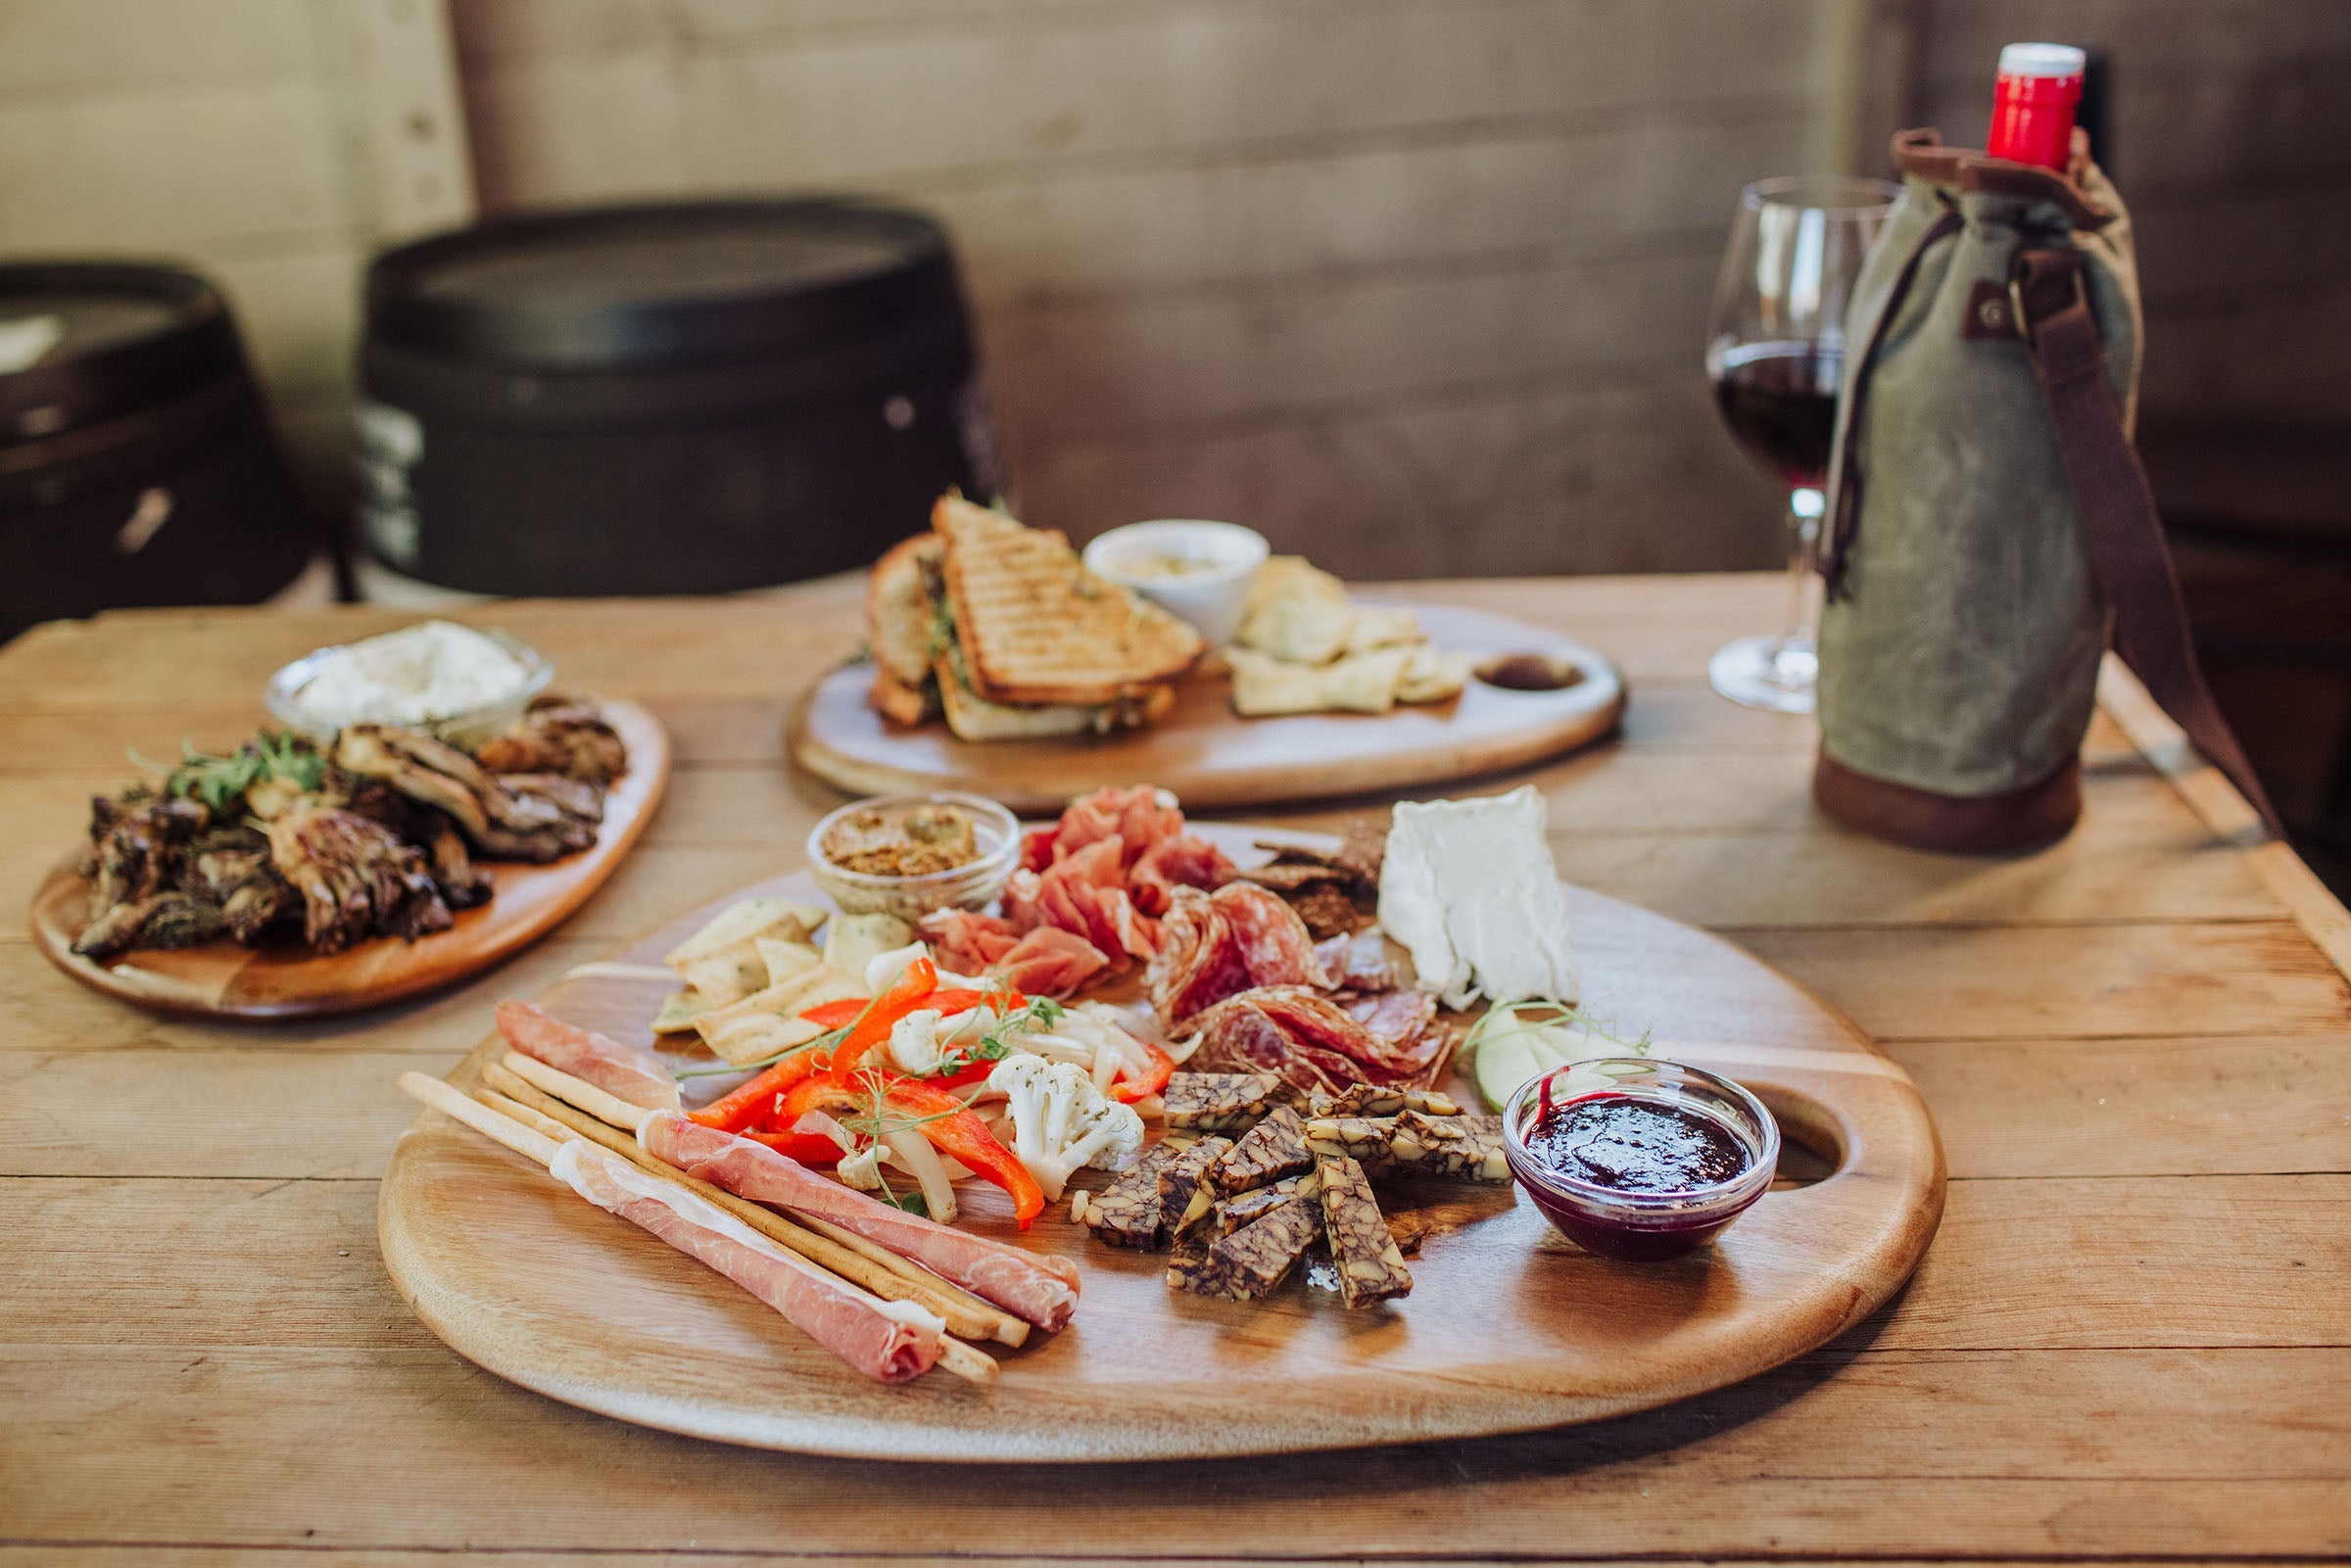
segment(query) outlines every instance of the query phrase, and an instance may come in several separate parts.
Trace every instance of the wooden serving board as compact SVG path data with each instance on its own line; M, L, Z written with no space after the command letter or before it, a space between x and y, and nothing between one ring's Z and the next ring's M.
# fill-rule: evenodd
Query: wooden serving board
M1222 677L1194 677L1181 684L1174 710L1150 727L1118 736L975 743L958 740L940 721L912 729L888 723L867 704L871 666L846 666L823 680L796 709L788 728L788 753L810 773L854 795L949 788L989 795L1017 811L1058 812L1071 798L1104 784L1151 782L1173 790L1194 810L1258 805L1442 784L1525 765L1589 743L1614 730L1625 703L1624 682L1604 655L1569 639L1489 612L1449 606L1414 605L1435 645L1478 659L1526 651L1574 663L1585 679L1552 692L1507 689L1473 679L1459 699L1442 704L1394 708L1389 714L1319 714L1244 720L1231 711L1228 683Z
M1006 1354L999 1383L983 1389L937 1373L889 1389L852 1373L745 1293L628 1223L583 1203L544 1171L428 1109L397 1144L379 1193L379 1239L391 1278L427 1327L482 1367L558 1400L651 1427L760 1448L930 1461L1127 1460L1308 1450L1513 1431L1599 1419L1678 1400L1757 1374L1816 1347L1875 1311L1910 1274L1934 1233L1943 1205L1943 1162L1933 1123L1906 1074L1797 984L1714 937L1613 899L1569 887L1571 920L1593 1011L1655 1034L1655 1054L1716 1068L1752 1087L1834 1174L1767 1195L1708 1249L1667 1263L1618 1263L1573 1249L1512 1189L1441 1182L1382 1191L1383 1205L1431 1222L1406 1300L1357 1313L1297 1283L1255 1305L1201 1299L1166 1287L1164 1257L1098 1245L1057 1203L1021 1238L994 1189L963 1183L968 1227L1074 1258L1083 1272L1082 1302L1071 1327ZM558 1016L642 1044L670 981L643 969L731 899L692 914L568 977L544 999ZM803 874L744 890L823 902ZM504 1045L493 1035L452 1076L464 1087ZM1238 856L1254 839L1247 830L1196 825Z
M490 902L456 914L452 928L411 941L382 936L326 957L293 945L248 948L226 939L179 950L133 950L109 963L97 964L72 952L72 944L87 922L90 885L78 869L80 851L70 854L45 879L30 908L33 941L58 968L96 990L146 1008L175 1014L253 1021L292 1020L358 1011L445 987L479 973L533 943L568 917L600 887L643 833L666 787L671 764L668 735L648 711L629 701L606 700L600 706L628 747L629 771L609 789L597 840L589 849L552 863L484 862L495 879Z

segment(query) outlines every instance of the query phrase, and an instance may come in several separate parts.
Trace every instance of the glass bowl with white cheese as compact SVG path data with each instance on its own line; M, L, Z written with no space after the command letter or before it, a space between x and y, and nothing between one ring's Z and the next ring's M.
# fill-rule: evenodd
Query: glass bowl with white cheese
M318 649L277 670L264 689L264 703L279 724L321 739L352 724L378 723L421 730L455 745L471 746L511 727L553 678L553 667L533 648L502 630L472 628L433 619L371 639Z

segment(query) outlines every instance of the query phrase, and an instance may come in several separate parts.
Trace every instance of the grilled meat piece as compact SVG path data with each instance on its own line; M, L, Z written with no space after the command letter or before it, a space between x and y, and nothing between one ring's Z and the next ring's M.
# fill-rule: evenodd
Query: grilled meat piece
M303 897L306 940L318 953L335 953L373 933L409 937L446 928L454 922L423 854L376 823L321 801L289 809L268 825L272 865Z
M94 907L103 910L115 904L145 899L168 882L177 861L176 849L209 825L210 813L201 803L181 798L147 799L126 803L96 796L92 802L91 836L94 848Z
M456 822L472 848L491 857L547 862L587 847L594 841L595 824L568 813L561 802L545 794L512 791L459 750L413 732L375 724L345 728L336 740L335 764L353 774L382 780L404 795L444 812Z
M547 799L553 802L568 816L590 824L601 823L604 807L603 791L600 787L557 773L496 774L497 782L510 793Z
M91 915L73 948L87 957L104 957L137 944L141 932L161 921L160 929L185 926L177 907L159 904L158 897L168 889L179 871L186 844L210 823L210 813L204 805L187 799L139 795L119 801L97 796L92 802L91 847L86 866L92 880Z
M272 864L268 840L263 832L244 825L208 833L189 847L180 882L186 890L218 910L228 934L248 946L256 942L265 928L296 909L299 900Z
M72 951L92 960L105 960L132 947L172 948L191 946L214 938L225 928L222 911L185 892L164 891L139 899L115 904L89 924L73 944Z
M435 879L444 899L453 910L472 908L491 899L493 888L492 873L473 864L463 836L445 815L430 813L434 828L424 838Z
M539 697L515 726L477 748L476 759L493 774L557 774L593 786L606 786L626 770L626 746L596 706L567 697Z

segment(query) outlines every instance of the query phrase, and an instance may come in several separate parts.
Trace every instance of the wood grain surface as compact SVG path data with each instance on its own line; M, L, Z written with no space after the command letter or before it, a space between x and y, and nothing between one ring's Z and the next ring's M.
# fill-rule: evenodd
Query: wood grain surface
M687 1435L803 1451L949 1461L1157 1459L1304 1450L1523 1430L1645 1409L1766 1370L1819 1345L1874 1311L1909 1275L1943 1212L1944 1165L1930 1118L1905 1074L1799 988L1719 939L1612 899L1570 888L1571 927L1591 1009L1629 1029L1655 1031L1655 1056L1707 1067L1745 1081L1835 1174L1764 1197L1710 1249L1668 1264L1617 1264L1565 1246L1517 1189L1422 1180L1389 1190L1382 1203L1430 1224L1407 1300L1351 1313L1326 1293L1293 1289L1245 1305L1171 1292L1164 1258L1099 1245L1055 1203L1024 1237L996 1193L966 1183L969 1228L1072 1259L1083 1273L1083 1300L1073 1326L1009 1356L994 1388L974 1390L936 1376L900 1391L877 1387L658 1241L580 1206L542 1170L429 1109L395 1148L381 1190L379 1238L393 1282L434 1331L478 1364L568 1402ZM566 978L542 1000L556 1016L652 1049L651 1022L675 981L595 971ZM736 895L670 922L611 956L616 964L650 967ZM1264 859L1250 831L1210 823L1201 829L1243 865ZM823 903L804 872L743 892ZM456 1073L464 1087L508 1047L493 1032Z
M30 928L35 945L59 970L107 996L160 1012L251 1022L311 1018L360 1011L439 990L499 964L561 924L596 892L642 836L663 795L671 771L671 744L659 722L635 702L613 701L604 710L628 750L629 769L607 791L596 840L589 848L546 865L486 861L495 891L488 903L456 913L451 928L409 941L388 936L362 941L340 953L320 955L298 945L245 946L225 938L179 950L135 949L103 964L74 953L72 944L88 922L90 883L81 871L82 849L69 850L43 880L30 905Z
M1386 714L1318 713L1244 720L1231 709L1229 681L1220 675L1197 675L1180 684L1175 707L1157 723L1123 735L979 743L961 741L939 721L914 728L888 723L869 706L870 666L849 665L824 678L794 711L785 741L792 758L822 780L857 795L945 788L986 794L1019 812L1051 813L1103 780L1148 781L1174 790L1196 810L1238 808L1426 787L1468 780L1551 758L1596 740L1616 727L1626 705L1623 680L1603 654L1559 634L1489 612L1427 604L1419 607L1423 628L1436 646L1479 661L1520 652L1573 666L1582 679L1556 691L1510 690L1473 678L1459 697L1446 703L1396 707Z
M413 1114L396 1074L455 1069L498 996L536 993L639 930L751 880L795 871L806 831L839 794L777 768L777 737L793 701L858 641L853 583L701 602L505 603L466 614L523 635L584 687L645 702L676 741L672 795L638 850L568 925L490 977L369 1016L247 1029L126 1009L57 974L13 921L0 930L0 1564L435 1563L1006 1559L2168 1561L2339 1558L2351 1544L2351 993L2240 838L2215 832L2107 716L2091 727L2082 826L2052 851L2000 861L1916 855L1840 832L1808 810L1811 725L1724 703L1703 685L1708 650L1778 616L1784 583L1762 576L1454 582L1381 591L1511 614L1606 650L1637 690L1617 739L1525 774L1548 797L1556 862L1568 879L1728 935L1856 1020L1913 1075L1943 1133L1950 1174L1943 1229L1906 1290L1825 1347L1755 1379L1660 1409L1586 1426L1319 1455L1114 1465L933 1466L770 1453L665 1435L548 1401L453 1356L400 1301L374 1249L377 1175ZM0 650L0 907L22 908L122 758L257 723L259 684L287 657L407 619L376 611L146 611L38 629ZM1326 832L1349 810L1288 810L1250 816Z

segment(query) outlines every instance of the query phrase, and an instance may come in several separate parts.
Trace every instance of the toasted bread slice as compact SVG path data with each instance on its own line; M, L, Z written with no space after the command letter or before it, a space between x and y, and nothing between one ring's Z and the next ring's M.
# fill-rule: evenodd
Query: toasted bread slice
M1093 706L1145 695L1145 689L1183 674L1202 654L1204 641L1187 623L1086 569L1060 534L1027 528L1011 518L947 495L934 507L934 529L945 544L944 584L972 693L997 703Z
M956 674L950 659L939 659L936 675L948 726L959 738L969 741L989 741L1103 734L1141 727L1164 715L1175 701L1175 688L1164 685L1149 687L1130 696L1103 704L1002 704L978 696Z
M876 665L900 687L919 689L927 681L933 653L932 641L935 613L932 587L944 546L936 534L919 534L894 545L878 559L869 574L866 602L868 636Z
M936 689L927 681L920 687L905 685L878 661L868 697L869 705L890 722L905 726L919 726L937 716L939 709Z

